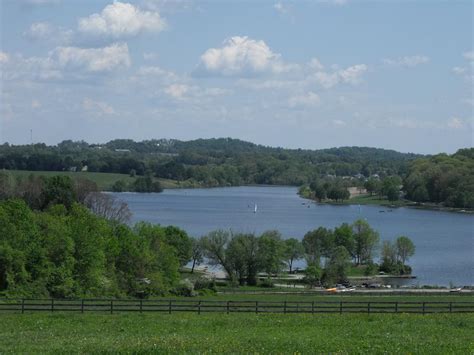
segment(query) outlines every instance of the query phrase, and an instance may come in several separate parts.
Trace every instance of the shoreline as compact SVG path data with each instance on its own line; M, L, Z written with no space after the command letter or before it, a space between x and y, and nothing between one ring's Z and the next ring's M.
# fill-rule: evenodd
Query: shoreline
M474 209L463 208L447 207L434 204L418 203L411 201L404 200L394 201L399 203L394 204L389 201L384 202L380 203L370 203L370 201L364 201L361 203L353 198L351 198L348 200L338 202L334 201L318 201L315 199L310 197L304 196L298 193L299 196L303 199L311 201L318 205L350 206L358 205L363 206L367 205L374 206L378 206L391 209L400 208L411 208L415 209L436 211L445 212L458 213L470 215L474 215Z

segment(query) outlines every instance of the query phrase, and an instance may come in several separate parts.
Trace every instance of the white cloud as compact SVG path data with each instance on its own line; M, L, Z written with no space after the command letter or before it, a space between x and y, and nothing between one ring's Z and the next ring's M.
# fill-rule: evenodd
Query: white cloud
M67 43L71 40L73 35L73 31L64 29L60 27L57 27L48 22L36 22L31 24L30 28L22 34L28 39L36 41L39 40L43 40L54 41L62 43Z
M351 66L344 69L339 69L332 72L328 72L323 70L318 70L308 78L315 81L325 88L331 88L341 83L345 83L354 85L359 83L363 75L368 69L367 65L363 64L358 64Z
M201 105L205 102L209 102L213 98L227 94L230 91L225 89L214 87L205 88L195 85L190 85L182 83L174 83L164 88L163 92L168 96L172 98L181 102L186 101L186 102Z
M332 121L333 125L337 127L342 127L346 126L346 122L341 120L336 119Z
M244 79L240 79L237 83L238 86L255 90L271 90L280 89L295 88L300 82L293 81L287 80L264 80Z
M155 60L159 58L159 55L156 53L150 52L147 52L143 53L143 59L147 61L151 61Z
M79 19L78 28L80 32L95 36L102 36L115 38L135 36L143 32L153 32L157 33L163 30L166 26L166 22L160 15L158 11L143 11L131 4L114 1L114 3L107 5L100 14L96 13L84 18Z
M474 107L474 98L465 98L467 99L462 99L461 101L462 103L467 105L472 106Z
M115 110L110 105L105 102L101 101L97 101L89 98L84 98L82 102L82 105L83 109L96 115L101 116L107 115L111 115L115 114Z
M319 71L324 69L324 67L319 60L320 59L314 58L312 58L308 64L308 66L312 69Z
M31 107L34 109L42 108L41 107L42 105L40 101L36 99L33 99L31 103Z
M2 79L11 81L23 79L28 80L40 80L83 79L89 77L91 73L95 74L111 72L115 70L130 66L130 58L127 44L116 43L109 46L100 48L58 47L48 53L47 57L24 57L19 54L14 55L11 59L6 55L0 55L0 61L4 62L2 70Z
M57 47L52 54L53 58L56 60L60 67L70 67L84 70L88 72L107 72L122 67L129 67L131 62L127 44L123 43L115 43L109 46L101 48L89 48L67 47Z
M447 124L448 128L455 129L460 129L464 128L464 121L459 118L455 117L451 117L448 121Z
M143 0L142 3L144 8L154 11L158 11L162 12L171 13L177 12L179 11L192 9L196 7L196 2L192 0Z
M22 3L30 5L39 5L37 6L46 5L58 4L62 1L60 0L20 0Z
M401 57L394 59L385 59L384 58L383 63L390 66L412 67L419 65L428 63L430 61L429 57L422 55L416 55L414 56L407 56Z
M457 67L457 66L452 68L453 73L457 75L464 75L462 74L466 73L467 69L463 67Z
M339 76L344 83L356 84L359 83L361 76L366 72L368 68L365 64L357 64L344 69L337 72Z
M9 55L5 52L0 51L0 63L3 64L8 62L9 60Z
M176 99L182 99L185 94L190 90L190 86L183 84L173 84L164 89L165 93L172 97Z
M246 36L234 36L224 41L223 46L219 48L209 48L201 57L201 61L197 71L203 71L208 74L215 75L234 76L264 73L281 73L289 70L290 66L285 65L280 59L280 55L273 52L263 40L257 40L251 39Z
M319 105L321 101L319 96L315 93L310 91L310 92L304 94L291 97L288 101L288 105L293 108L298 107L312 107L317 106Z
M470 51L463 53L464 58L471 61L474 61L474 51Z
M48 37L52 35L53 31L53 26L48 22L37 22L32 24L31 24L30 28L26 31L24 32L24 36L34 40L47 38Z
M177 75L172 72L165 70L160 67L156 66L142 66L137 70L137 74L141 76L154 76L172 79L176 79Z
M318 3L321 3L326 4L339 6L346 5L348 2L348 0L317 0Z
M286 14L288 11L287 7L281 2L277 2L279 3L275 3L273 7L274 7L275 10L281 14Z

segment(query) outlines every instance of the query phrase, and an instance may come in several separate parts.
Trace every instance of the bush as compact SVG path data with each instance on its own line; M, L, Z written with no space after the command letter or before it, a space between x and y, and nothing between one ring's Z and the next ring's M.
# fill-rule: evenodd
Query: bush
M186 279L185 280L181 280L178 285L170 292L173 294L177 296L193 297L198 295L197 294L194 290L194 286L192 282L190 280Z
M364 272L364 275L367 276L371 276L376 274L378 270L378 265L374 263L368 263ZM384 271L383 269L382 271Z
M230 284L226 281L222 280L215 280L214 283L215 281L215 286L220 287L228 287L229 285Z
M273 280L267 278L267 279L264 280L260 282L259 286L265 288L271 288L275 287L275 286L273 282Z
M215 292L217 291L216 287L216 283L215 280L213 280L203 277L198 277L194 282L194 290L206 290L204 289L210 290Z

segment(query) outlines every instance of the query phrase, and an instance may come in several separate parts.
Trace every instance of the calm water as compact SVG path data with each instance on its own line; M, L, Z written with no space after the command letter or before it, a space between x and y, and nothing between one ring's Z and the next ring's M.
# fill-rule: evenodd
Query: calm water
M127 202L132 212L134 222L142 220L163 225L177 225L193 236L201 236L215 229L230 229L234 231L259 233L271 229L278 229L284 237L294 237L301 239L306 232L321 226L333 228L344 222L350 223L359 218L364 218L379 232L382 240L394 240L397 236L408 235L416 245L416 253L409 263L413 268L413 272L418 278L413 283L447 285L451 282L457 285L474 285L474 216L462 214L404 208L393 209L391 213L386 208L375 206L346 206L318 205L298 197L296 187L233 187L231 188L197 189L181 189L167 190L159 194L141 194L129 193L115 194L120 198ZM258 212L254 214L254 204L258 205Z

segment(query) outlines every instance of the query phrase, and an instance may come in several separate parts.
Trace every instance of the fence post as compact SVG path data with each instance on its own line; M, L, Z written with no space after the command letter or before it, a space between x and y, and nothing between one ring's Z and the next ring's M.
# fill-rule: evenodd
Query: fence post
M229 314L230 310L230 301L227 301L227 308L226 306L227 310L227 314Z
M312 302L311 313L314 314L314 299Z
M287 302L285 299L284 304L284 314L288 313L287 312Z
M84 299L81 299L81 313L84 313Z
M258 315L258 301L256 301L255 310L255 311Z
M370 308L371 304L372 303L368 302L367 309L368 314L370 314Z
M140 313L142 313L143 307L143 301L144 300L140 299Z
M423 302L422 307L422 314L425 315L425 302Z
M398 300L395 304L395 313L398 313Z
M172 300L169 300L169 314L171 314L172 310Z
M113 314L113 300L111 300L110 303L110 313Z
M299 313L299 302L298 303L297 301L296 306L297 304L296 313Z
M449 312L452 313L452 302L449 302Z
M339 311L341 311L338 313L342 314L342 311L343 301L340 301L340 307Z
M54 312L54 298L52 298L51 301L51 312Z
M198 313L200 316L201 312L201 301L199 301L198 304Z
M25 299L22 299L22 304L21 311L23 315L24 311Z

